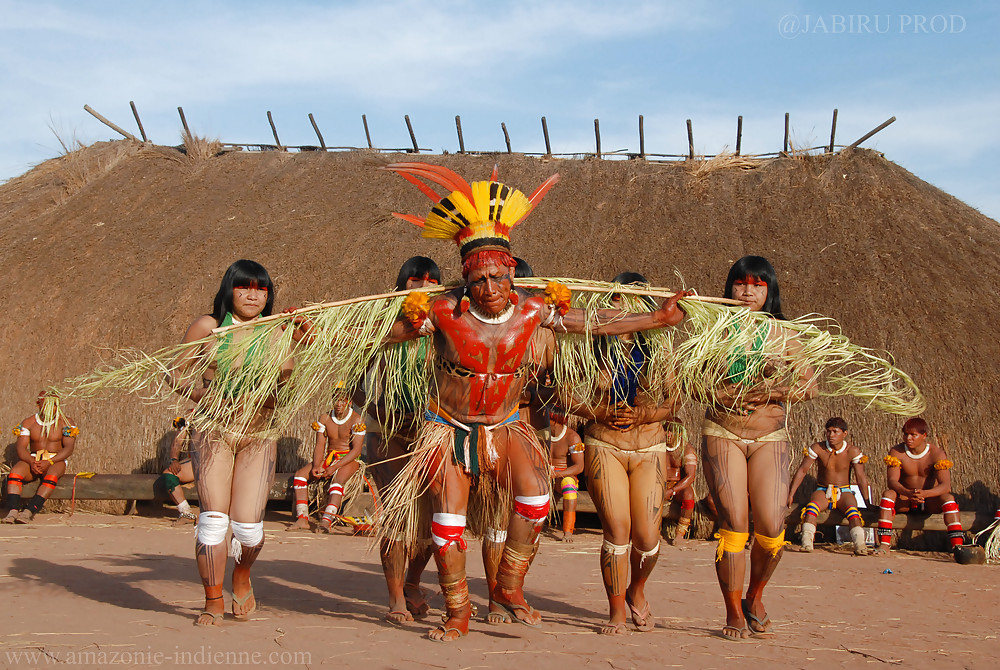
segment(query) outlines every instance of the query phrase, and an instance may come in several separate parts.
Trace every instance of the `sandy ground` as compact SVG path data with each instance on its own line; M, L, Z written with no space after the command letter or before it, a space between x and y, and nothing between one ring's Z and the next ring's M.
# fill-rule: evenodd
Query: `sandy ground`
M948 555L895 552L889 558L859 558L834 550L786 554L765 600L777 628L774 639L732 643L717 637L724 613L712 566L714 545L699 541L682 550L666 544L647 592L658 620L655 631L611 638L595 634L607 611L597 560L601 539L595 531L584 531L572 545L546 539L528 579L528 598L546 617L538 630L515 624L495 626L476 620L468 637L446 646L423 637L444 606L431 569L423 582L433 593L431 618L399 628L383 621L387 601L380 567L365 538L284 533L281 521L266 521L266 546L255 568L255 587L263 608L247 623L227 619L222 629L190 625L203 600L194 565L192 527L174 528L166 519L78 514L44 514L33 525L1 526L0 587L3 597L0 666L12 668L54 665L100 667L212 666L232 663L310 667L362 664L366 668L534 668L552 664L589 668L756 667L773 660L779 667L810 668L903 666L945 668L994 668L999 647L995 625L1000 597L997 567L955 565ZM469 578L474 600L484 609L485 585L477 543L470 543Z

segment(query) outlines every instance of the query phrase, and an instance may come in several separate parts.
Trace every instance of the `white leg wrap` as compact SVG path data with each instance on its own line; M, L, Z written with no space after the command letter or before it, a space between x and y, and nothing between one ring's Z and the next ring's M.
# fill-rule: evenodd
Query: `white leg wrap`
M489 542L496 543L504 543L507 538L507 531L498 529L487 528L484 533L484 539Z
M343 495L344 491L343 485L338 483L332 483L328 489L328 495L333 495L338 494Z
M199 543L206 545L217 545L224 542L229 528L230 521L229 516L223 513L214 511L202 511L199 515L196 527L196 536Z
M816 525L810 522L803 522L802 525L801 546L807 551L813 551L814 547L814 540L816 529Z
M466 526L466 516L447 513L434 513L432 517L432 531L431 538L437 547L444 547L455 541L455 537L461 537L463 531ZM446 534L450 537L444 537L438 533Z
M628 553L631 547L631 543L623 545L616 545L604 539L602 546L602 551L605 551L613 555L623 555Z
M295 508L296 517L308 517L308 503L296 503Z
M639 568L641 569L646 559L655 556L659 553L660 546L659 541L651 550L647 551L641 551L637 549L633 548L640 556L639 564Z
M246 523L231 521L233 535L230 554L238 561L242 558L242 546L255 547L261 543L264 539L263 526L263 522L251 523Z

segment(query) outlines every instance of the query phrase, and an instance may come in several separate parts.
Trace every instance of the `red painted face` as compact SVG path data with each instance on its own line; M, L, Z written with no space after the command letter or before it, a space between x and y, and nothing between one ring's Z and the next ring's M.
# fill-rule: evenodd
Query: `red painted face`
M264 310L268 299L268 288L264 286L259 286L254 282L249 285L233 286L233 313L239 320L246 321L255 318Z
M762 279L748 276L734 281L732 288L732 298L741 302L751 311L762 311L768 295L768 288L767 283Z
M407 290L415 288L419 288L427 286L438 285L439 283L437 279L430 278L428 274L424 274L423 276L414 276L408 277L405 287Z
M479 307L481 311L491 316L499 314L507 307L513 286L510 268L494 262L489 262L475 267L469 272L466 282L470 295L471 300Z

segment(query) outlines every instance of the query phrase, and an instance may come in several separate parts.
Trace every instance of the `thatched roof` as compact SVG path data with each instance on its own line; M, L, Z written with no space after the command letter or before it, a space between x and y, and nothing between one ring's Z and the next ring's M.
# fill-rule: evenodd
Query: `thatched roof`
M1000 275L1000 228L997 223L871 151L852 154L771 160L754 167L633 161L543 160L514 155L421 157L448 166L471 179L485 178L496 161L503 180L529 192L556 170L564 177L514 236L515 250L541 274L607 279L623 269L642 271L654 284L676 286L675 268L702 293L718 295L731 262L748 253L767 256L778 270L787 315L815 312L835 318L856 343L890 351L921 387L930 402L926 417L955 460L956 490L988 508L1000 489L997 377ZM7 279L2 301L9 323L0 336L7 357L0 361L0 421L13 425L32 411L34 393L45 384L90 370L101 361L102 347L136 346L150 351L178 341L193 318L208 311L223 270L238 257L262 261L277 281L279 307L380 291L390 286L401 261L418 252L436 257L450 280L458 277L458 256L450 244L419 239L416 228L390 217L390 212L425 213L428 200L398 176L375 169L399 157L362 153L233 153L197 161L171 149L116 142L99 144L47 162L0 187L0 254ZM115 397L67 408L84 429L74 467L106 471L153 471L152 458L169 425L169 409ZM869 468L875 483L885 481L879 458L899 437L900 418L865 412L851 402L822 400L799 407L790 418L797 447L820 436L825 418L839 412L851 423L855 441L874 457ZM287 441L282 466L295 461L295 441ZM291 426L290 438L306 438L305 426Z

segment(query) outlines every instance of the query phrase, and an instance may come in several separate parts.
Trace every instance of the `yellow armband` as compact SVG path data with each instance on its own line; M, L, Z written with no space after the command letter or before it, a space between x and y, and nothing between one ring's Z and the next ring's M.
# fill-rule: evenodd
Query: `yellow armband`
M325 425L315 420L311 425L312 430L318 433L322 434L326 432L326 428Z
M946 459L942 459L934 464L934 470L947 470L952 468L953 464L950 460Z
M557 310L560 316L564 316L570 308L571 304L571 291L566 285L556 282L549 282L545 290L545 302L549 305Z
M417 291L409 294L404 300L401 306L401 312L414 329L420 329L430 312L430 301L427 292Z
M884 460L885 464L889 467L901 467L902 463L900 459L894 456L890 455L885 455Z
M857 460L856 462L860 464L865 464L867 463L869 459L867 455L862 454Z
M352 435L362 435L366 433L367 428L365 422L357 422L352 428Z
M76 426L65 426L62 431L62 435L65 437L76 438L80 433L80 429Z
M569 446L568 452L571 454L583 453L585 449L583 442L574 444Z

